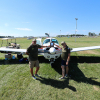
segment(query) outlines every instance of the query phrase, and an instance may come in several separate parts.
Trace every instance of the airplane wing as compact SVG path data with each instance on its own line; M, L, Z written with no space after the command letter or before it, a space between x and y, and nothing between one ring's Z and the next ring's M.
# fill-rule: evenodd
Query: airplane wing
M0 48L0 52L3 53L11 53L18 54L20 53L25 54L26 53L26 49L17 49L5 48ZM43 48L39 48L41 49L38 49L38 54L40 55L44 55L44 53L48 53L50 51L46 50L43 50Z
M25 53L26 51L26 49L17 49L5 48L0 48L0 52L3 53Z
M26 53L26 49L20 49L8 48L2 48L1 46L0 51L2 53L10 53L19 54L20 53L25 54ZM44 53L48 53L48 50L43 50L43 48L39 48L38 51L39 56L40 55L44 55ZM36 38L37 44L42 45L41 38L38 38L37 40Z
M10 53L19 54L20 53L25 54L26 53L26 49L18 49L4 48L0 48L0 52L3 53ZM88 50L99 49L100 49L100 46L93 46L89 47L85 47L73 48L72 47L71 52L75 52ZM38 55L44 55L46 53L50 53L49 50L44 50L43 48L39 48L38 51Z
M75 52L88 50L99 49L100 49L100 46L93 46L89 47L85 47L73 48L72 47L71 52Z

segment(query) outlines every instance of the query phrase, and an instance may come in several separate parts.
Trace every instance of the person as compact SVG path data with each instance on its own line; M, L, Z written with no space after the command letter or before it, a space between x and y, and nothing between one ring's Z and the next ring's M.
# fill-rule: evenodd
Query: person
M39 77L40 76L36 73L39 71L39 67L38 54L38 48L43 48L48 46L43 46L36 44L36 39L33 39L31 44L27 49L26 54L29 55L29 65L31 74L33 79L37 79L36 78L35 76ZM33 68L36 67L35 74L34 76L33 72Z
M62 75L62 77L58 79L63 79L68 76L68 70L69 70L68 66L70 58L70 49L65 42L66 41L62 41L61 44L63 47L62 48L61 61ZM65 72L65 68L66 70L66 75Z

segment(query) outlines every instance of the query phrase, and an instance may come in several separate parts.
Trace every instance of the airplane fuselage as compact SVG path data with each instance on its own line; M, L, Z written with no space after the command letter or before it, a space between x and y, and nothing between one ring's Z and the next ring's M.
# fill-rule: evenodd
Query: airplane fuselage
M58 41L54 38L48 38L43 41L43 46L49 46L49 47L41 49L45 51L45 53L42 53L43 56L51 62L54 62L56 58L57 60L60 56L62 51L62 49L57 47L58 46L54 46L57 45L59 45ZM52 42L55 44L56 45L52 46L50 46L51 41ZM39 49L39 51L40 51L40 50Z

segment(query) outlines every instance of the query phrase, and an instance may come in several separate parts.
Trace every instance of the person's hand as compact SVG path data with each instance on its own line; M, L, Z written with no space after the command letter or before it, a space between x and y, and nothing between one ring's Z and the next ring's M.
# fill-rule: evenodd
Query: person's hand
M30 55L28 54L30 53L26 52L27 55Z
M67 60L66 65L68 65L68 61Z

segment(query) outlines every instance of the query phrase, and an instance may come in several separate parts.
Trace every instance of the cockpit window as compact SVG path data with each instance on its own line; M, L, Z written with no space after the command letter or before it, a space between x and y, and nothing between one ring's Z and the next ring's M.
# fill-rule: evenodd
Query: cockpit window
M43 43L44 44L50 42L50 39L46 39Z
M47 40L44 40L43 44L50 42L52 41L53 42L59 44L57 40L55 39L51 39L52 40L50 41L50 39L46 39Z
M52 39L52 43L53 42L58 44L58 41L56 39Z

